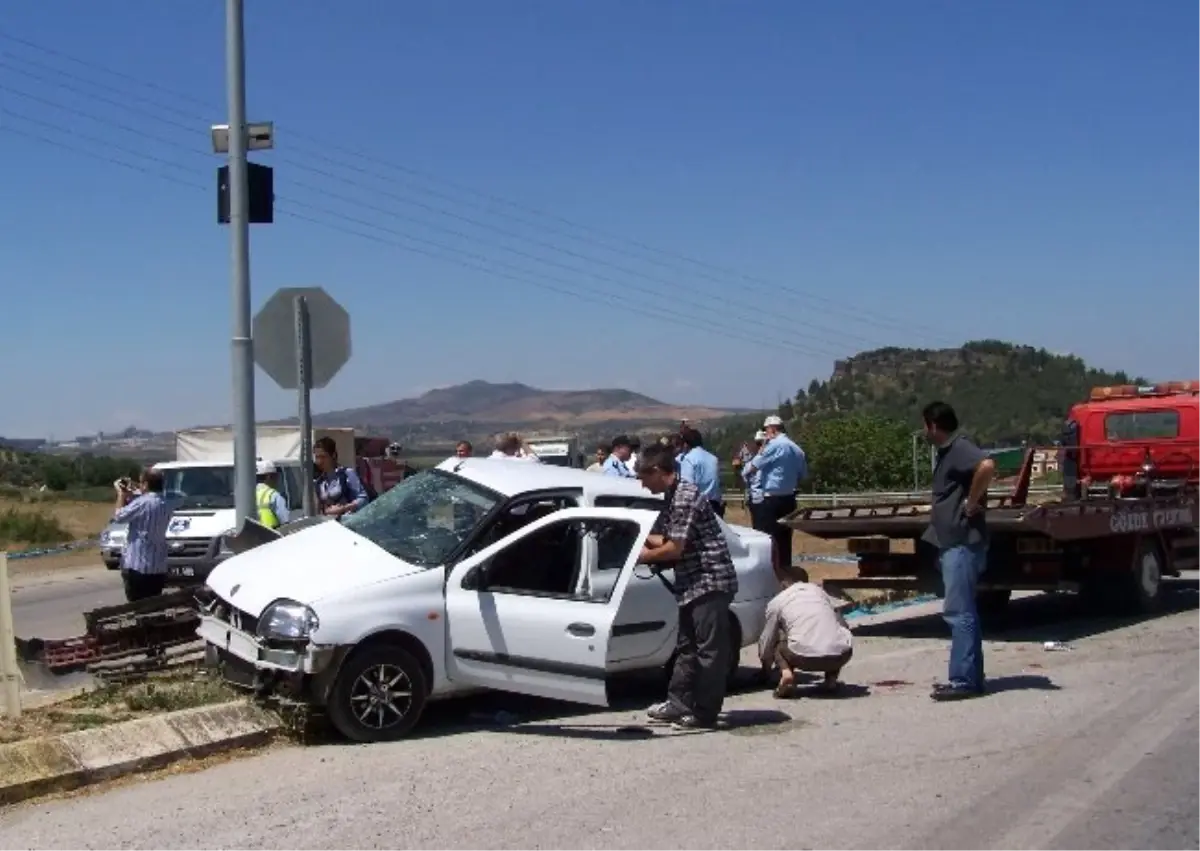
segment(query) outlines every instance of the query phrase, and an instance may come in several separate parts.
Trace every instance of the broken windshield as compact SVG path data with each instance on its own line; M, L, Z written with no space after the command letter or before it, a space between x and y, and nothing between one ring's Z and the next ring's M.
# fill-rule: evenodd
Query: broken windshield
M406 562L423 567L440 566L469 536L501 499L498 494L460 477L441 471L431 470L408 477L359 511L343 517L343 525Z
M174 501L173 509L177 510L196 509L227 509L235 507L234 492L234 471L232 466L216 466L212 467L195 467L163 469L165 497Z

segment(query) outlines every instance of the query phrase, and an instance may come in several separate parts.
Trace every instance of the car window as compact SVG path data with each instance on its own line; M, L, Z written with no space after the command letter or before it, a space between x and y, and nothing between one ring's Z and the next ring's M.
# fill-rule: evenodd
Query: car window
M1161 410L1108 414L1105 418L1106 440L1111 441L1124 441L1164 439L1178 438L1180 431L1180 416L1177 410Z
M578 501L574 496L563 495L543 495L515 502L492 521L491 526L482 532L471 544L464 556L479 552L506 537L515 533L536 520L564 509L578 507Z
M303 490L306 485L302 477L300 468L296 466L282 466L283 474L280 478L280 484L290 510L299 510L303 508Z
M505 546L478 568L479 578L464 577L464 587L474 587L486 592L574 599L584 562L585 548L581 545L585 536L594 535L598 543L599 559L608 571L607 580L582 599L601 603L609 601L621 568L626 564L641 531L639 524L630 520L588 520L570 519L548 525Z
M475 483L446 471L430 470L407 478L381 495L361 510L345 517L342 525L373 542L400 559L422 567L432 567L441 564L472 535L488 515L501 501L500 495Z
M665 508L664 500L660 497L613 495L597 495L593 502L596 507L612 507L641 509L659 512Z

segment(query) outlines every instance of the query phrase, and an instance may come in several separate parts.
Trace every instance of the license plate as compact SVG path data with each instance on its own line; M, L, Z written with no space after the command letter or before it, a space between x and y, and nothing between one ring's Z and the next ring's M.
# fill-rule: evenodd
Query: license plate
M171 572L176 576L187 577L194 577L195 573L193 567L189 566L185 566L183 567L173 568Z

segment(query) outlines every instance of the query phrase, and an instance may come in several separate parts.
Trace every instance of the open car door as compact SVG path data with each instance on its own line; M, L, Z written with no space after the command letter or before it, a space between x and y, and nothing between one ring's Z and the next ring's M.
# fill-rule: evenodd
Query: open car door
M607 705L606 663L613 624L643 545L657 519L657 512L623 508L564 509L533 522L453 567L446 584L447 672L455 683L601 706ZM601 592L580 593L580 579L595 551L584 542L593 535L610 536L629 548L618 578Z

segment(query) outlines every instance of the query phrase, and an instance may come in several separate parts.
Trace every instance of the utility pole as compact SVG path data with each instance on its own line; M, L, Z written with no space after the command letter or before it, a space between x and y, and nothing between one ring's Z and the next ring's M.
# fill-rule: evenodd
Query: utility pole
M254 374L249 259L249 188L247 158L248 139L245 94L245 52L243 0L226 0L226 64L228 115L229 222L231 234L232 308L232 337L231 344L236 518L239 528L248 517L254 517L256 457Z

